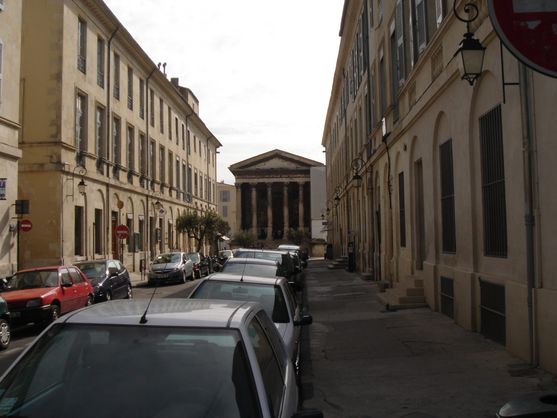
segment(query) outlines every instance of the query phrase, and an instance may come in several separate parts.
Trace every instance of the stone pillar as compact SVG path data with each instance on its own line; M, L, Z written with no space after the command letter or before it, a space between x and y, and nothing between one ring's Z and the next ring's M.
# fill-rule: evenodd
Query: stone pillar
M286 238L286 234L289 228L289 218L288 207L289 209L288 200L288 184L287 182L283 184L283 217L284 221L283 230L283 238Z
M238 231L242 230L242 209L243 207L242 202L241 183L236 183L235 185L236 199L236 219L238 230Z
M257 183L250 183L251 191L251 209L252 217L251 228L253 233L257 236L257 208L256 189Z
M299 221L299 228L300 230L304 228L304 192L303 194L304 187L304 183L302 182L300 183L299 184L299 203L298 207Z
M272 240L273 238L273 226L272 205L272 183L267 183L267 240Z

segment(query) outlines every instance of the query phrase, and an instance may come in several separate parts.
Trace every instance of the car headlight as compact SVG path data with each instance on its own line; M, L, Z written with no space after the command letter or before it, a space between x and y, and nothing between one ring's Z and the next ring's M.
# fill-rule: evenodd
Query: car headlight
M39 307L43 305L42 299L32 299L26 302L26 308L30 308Z

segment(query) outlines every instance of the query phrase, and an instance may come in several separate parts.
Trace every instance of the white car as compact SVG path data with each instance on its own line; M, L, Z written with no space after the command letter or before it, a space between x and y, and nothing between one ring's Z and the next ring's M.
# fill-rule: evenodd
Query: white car
M251 301L259 302L273 321L283 340L288 353L295 364L299 366L300 344L300 326L312 324L312 319L311 315L301 313L300 308L295 299L287 280L281 277L271 278L221 273L215 273L198 284L189 297L195 299L209 299Z
M48 327L20 356L0 379L0 403L3 415L33 417L41 416L102 417L237 417L304 417L323 418L319 411L297 413L298 390L294 371L276 328L261 306L255 303L182 299L134 299L94 305L63 317Z
M151 263L148 275L148 284L150 285L163 282L179 282L184 283L189 279L193 280L194 274L193 261L183 252L173 252L171 253L167 253L159 254Z

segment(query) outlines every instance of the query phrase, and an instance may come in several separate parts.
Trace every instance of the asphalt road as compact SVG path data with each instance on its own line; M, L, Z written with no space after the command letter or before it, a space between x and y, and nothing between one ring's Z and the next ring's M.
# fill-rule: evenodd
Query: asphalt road
M5 371L20 354L34 339L43 330L30 325L18 328L12 330L12 339L8 349L0 352L0 376ZM154 294L154 298L184 298L189 296L193 289L198 283L198 281L190 281L184 284L168 285L154 287L150 287L145 284L140 284L133 288L133 298L150 298Z

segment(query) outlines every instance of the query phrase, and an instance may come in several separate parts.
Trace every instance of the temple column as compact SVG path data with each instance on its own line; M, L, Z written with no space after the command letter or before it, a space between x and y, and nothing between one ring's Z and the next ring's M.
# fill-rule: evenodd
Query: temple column
M304 227L304 195L303 191L304 187L304 183L300 182L302 183L299 183L299 203L298 207L299 217L299 228L301 231Z
M257 183L252 183L250 184L251 188L251 207L252 221L251 223L252 231L257 237L257 208L256 189Z
M267 183L267 240L272 240L273 238L273 227L272 206L272 183Z
M286 234L289 228L289 223L288 202L288 183L284 183L283 186L283 217L284 221L283 230L283 238L286 238Z

